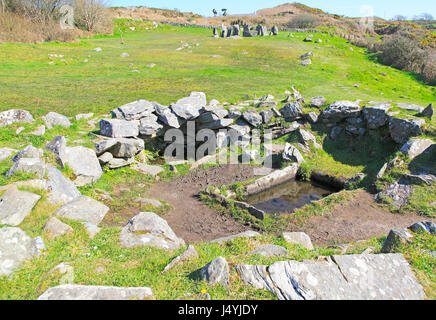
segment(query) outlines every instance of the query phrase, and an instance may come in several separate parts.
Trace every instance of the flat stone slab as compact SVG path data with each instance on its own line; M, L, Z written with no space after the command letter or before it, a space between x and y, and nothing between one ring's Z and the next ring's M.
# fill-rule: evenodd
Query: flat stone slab
M286 256L288 254L287 249L281 246L271 244L267 244L258 247L249 254L254 255L256 254L261 255L265 257Z
M4 224L14 226L21 224L25 217L29 215L36 204L40 200L41 196L38 195L31 192L24 191L20 191L14 186L6 191L0 198L0 224Z
M30 238L25 232L18 228L10 227L0 228L0 276L6 275L7 276L11 275L23 262L39 254L35 239Z
M238 234L228 236L212 240L210 243L219 243L228 241L233 240L237 238L244 237L253 237L260 236L260 233L253 231L249 230Z
M0 127L6 126L14 123L21 122L33 123L34 119L32 115L27 111L25 110L12 109L6 111L0 112Z
M109 210L109 208L103 204L93 199L86 196L80 196L57 210L53 215L66 218L73 220L91 223L97 226L102 221Z
M53 239L64 235L68 233L73 231L73 229L68 225L61 222L61 221L54 217L53 217L43 226L43 230L48 233L49 237Z
M132 169L140 172L144 174L148 174L153 176L157 176L160 173L164 171L164 170L162 167L153 165L149 165L142 163L138 163L133 166L132 165Z
M120 241L123 246L127 247L146 246L150 246L168 250L176 250L185 245L185 243L183 239L177 237L166 221L154 213L152 212L142 212L130 220L122 230L120 236Z
M296 175L298 171L299 165L295 163L290 166L285 168L281 170L277 170L268 175L258 179L246 187L246 195L250 195L258 193L275 186L290 180L295 179Z
M58 169L50 165L46 165L47 173L47 180L46 184L49 191L49 194L47 199L50 203L61 204L65 204L81 196L81 194L73 182L65 177Z
M281 300L423 300L425 296L422 286L418 283L409 265L402 254L366 254L364 255L353 255L333 256L321 261L279 261L270 266L252 265L244 265L235 267L243 281L256 288L269 290Z
M38 300L138 300L151 299L153 295L152 289L146 287L130 288L103 286L96 286L76 285L68 284L50 288L39 297Z

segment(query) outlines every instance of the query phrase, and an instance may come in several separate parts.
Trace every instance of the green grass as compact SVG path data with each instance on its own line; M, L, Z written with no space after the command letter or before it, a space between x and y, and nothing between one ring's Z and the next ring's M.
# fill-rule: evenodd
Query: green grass
M105 113L118 106L142 98L168 104L194 91L204 91L210 99L232 102L241 101L244 95L259 97L267 93L282 97L291 84L299 88L305 97L324 95L330 101L341 99L386 100L427 104L435 98L435 89L420 83L412 75L372 62L365 50L355 47L351 52L345 40L320 33L319 38L330 39L330 43L315 44L301 42L307 34L295 34L295 38L288 38L284 31L277 37L254 38L235 40L215 39L210 37L211 31L198 28L185 28L161 26L154 31L124 32L124 46L117 35L83 39L75 43L3 44L0 48L0 110L15 108L27 109L35 115L42 115L50 111L57 111L68 116L86 112ZM305 67L299 65L298 57L308 51L314 51L313 65ZM55 58L55 65L48 65L50 53L63 54L65 58ZM182 42L186 42L195 47L176 52ZM130 57L120 58L122 52L128 52ZM151 63L157 64L153 69L145 67ZM102 47L102 52L92 51L97 47ZM351 87L355 83L361 83L360 88ZM141 73L131 73L134 69ZM219 54L219 58L211 57Z

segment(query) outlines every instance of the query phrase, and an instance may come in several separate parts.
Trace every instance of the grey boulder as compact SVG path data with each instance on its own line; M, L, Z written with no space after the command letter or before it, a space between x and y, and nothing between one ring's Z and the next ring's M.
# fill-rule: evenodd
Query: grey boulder
M201 280L206 281L210 284L214 285L215 284L220 284L225 287L229 288L229 267L226 259L222 257L218 257L202 268L200 272L201 274Z
M8 227L4 228L0 228L0 276L4 275L9 276L25 261L30 259L38 255L39 251L36 245L36 241L28 236L27 236L25 232L18 228L12 227Z
M96 182L101 176L103 172L102 171L100 164L95 152L91 149L80 146L75 147L67 147L65 154L65 163L70 167L77 178L74 182L76 185L81 186Z
M64 136L57 136L51 140L45 147L45 149L53 153L57 159L64 168L65 165L66 153L66 149L67 145L66 144L66 140Z
M201 110L206 106L207 102L205 93L200 92L192 92L190 96L183 98L179 100L175 103L170 106L171 110L179 117L185 120L190 120L196 118L200 115Z
M46 165L42 159L38 158L21 158L12 166L6 174L7 177L10 177L17 172L21 172L34 174L35 175L40 178L44 178L46 171Z
M396 247L400 244L404 244L411 243L411 238L412 240L413 236L407 229L403 228L397 228L399 229L394 229L390 231L386 240L385 241L381 250L381 252L386 253L390 253L395 251Z
M366 119L368 129L373 130L380 128L387 124L389 119L387 112L389 109L389 107L384 105L380 105L378 106L368 106L363 109L363 114L365 121Z
M320 117L324 123L335 123L339 122L348 118L359 117L360 115L360 107L357 102L347 101L335 101L321 113Z
M305 161L299 150L290 144L288 143L286 143L282 156L284 160L293 162L297 162L299 164Z
M31 123L35 122L33 117L29 112L25 110L12 109L6 111L0 112L0 127L6 126L14 123L23 122Z
M293 244L301 245L303 247L309 250L313 250L314 248L313 246L310 238L306 233L302 232L283 232L282 235L286 242Z
M432 140L428 139L416 139L409 141L405 144L403 146L400 151L404 154L408 156L410 160L412 160L423 153L431 147L436 145Z
M158 121L158 117L153 114L152 114L140 120L139 131L140 135L149 136L151 136L162 133L163 125L159 124Z
M139 100L124 105L117 108L111 111L112 116L116 118L129 121L134 120L139 120L145 117L149 116L155 111L155 107L152 102L145 100Z
M11 186L0 198L0 224L4 224L13 226L17 226L30 214L36 203L40 200L41 196L30 192L24 191L19 191L15 186Z
M294 102L286 104L283 108L279 110L281 115L285 118L286 121L293 121L302 118L303 114L302 107L300 103L298 102Z
M252 126L255 127L260 126L262 123L262 116L255 111L253 110L248 110L242 113L242 115L243 119Z
M411 137L418 136L422 134L421 126L426 122L422 119L416 119L410 120L391 117L389 123L389 130L391 138L397 143L401 143L403 144L407 142Z
M81 194L76 187L72 181L67 178L56 168L51 165L46 165L47 180L46 185L49 192L47 199L50 203L60 204L64 204L69 202L81 196Z
M183 239L177 237L166 221L154 213L150 212L142 212L131 219L128 223L122 230L120 236L120 241L122 245L126 247L145 246L150 246L168 250L178 250L180 247L186 245Z
M81 196L63 206L56 211L55 211L53 215L77 221L86 222L93 224L98 226L105 216L109 210L109 208L103 204L93 199L86 196Z
M71 125L71 123L67 117L63 115L59 114L55 112L49 112L48 114L42 117L48 129L51 129L56 126L60 126L65 128L69 128Z
M115 138L132 137L137 137L139 134L139 127L137 123L124 120L114 119L101 119L99 125L100 123L100 134L104 136Z

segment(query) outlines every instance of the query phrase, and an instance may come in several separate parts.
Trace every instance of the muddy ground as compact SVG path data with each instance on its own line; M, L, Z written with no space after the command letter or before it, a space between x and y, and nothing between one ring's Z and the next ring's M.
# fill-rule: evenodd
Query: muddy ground
M196 170L184 176L180 176L168 182L155 183L146 193L146 197L162 200L170 204L172 208L164 217L177 235L188 242L194 242L208 241L218 238L250 230L250 227L242 225L229 217L222 216L199 200L198 193L208 186L229 184L239 181L244 181L255 177L252 166L239 164L214 167L203 170ZM373 195L361 189L353 199L344 204L336 206L332 211L325 215L312 217L301 227L296 227L288 231L302 231L307 233L316 245L321 246L367 239L385 235L392 229L398 227L407 227L414 223L425 220L433 220L412 213L402 214L393 214L379 206L374 200ZM129 219L139 213L134 209L123 213L118 225L125 225Z

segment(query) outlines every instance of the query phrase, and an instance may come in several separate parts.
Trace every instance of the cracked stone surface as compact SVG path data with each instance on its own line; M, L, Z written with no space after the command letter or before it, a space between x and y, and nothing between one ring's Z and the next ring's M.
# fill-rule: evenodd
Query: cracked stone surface
M364 255L345 255L328 257L321 261L279 261L270 266L254 265L240 265L235 267L243 281L257 289L266 289L273 293L281 300L409 300L422 300L425 296L422 286L418 283L409 265L402 254L366 254Z

